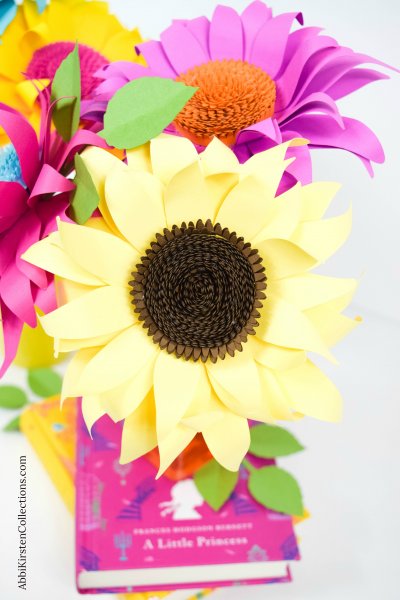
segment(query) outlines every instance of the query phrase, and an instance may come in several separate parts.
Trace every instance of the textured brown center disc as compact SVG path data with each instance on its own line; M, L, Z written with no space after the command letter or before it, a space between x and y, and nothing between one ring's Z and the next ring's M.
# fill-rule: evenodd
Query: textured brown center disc
M233 356L236 350L241 350L249 334L253 334L259 315L257 309L262 306L261 301L265 296L262 290L266 288L264 269L257 251L253 249L234 233L210 222L197 221L196 225L190 223L164 230L163 234L158 234L135 271L131 283L135 310L154 341L169 352L190 359L215 360L225 357L226 352Z
M205 146L216 136L228 145L233 145L240 131L263 120L273 116L276 97L276 87L274 82L264 70L252 64L239 60L215 60L194 67L178 77L177 81L199 88L174 121L176 129L193 142Z

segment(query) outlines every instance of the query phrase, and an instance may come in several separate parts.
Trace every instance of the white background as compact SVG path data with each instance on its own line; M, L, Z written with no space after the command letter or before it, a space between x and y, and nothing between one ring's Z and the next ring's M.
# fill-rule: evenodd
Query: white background
M400 381L398 375L400 363L400 208L399 185L400 165L399 136L400 76L394 75L392 81L378 82L341 102L342 113L365 121L380 137L386 151L387 163L376 167L376 176L372 181L356 158L340 151L314 151L314 179L338 180L344 183L334 211L339 212L351 201L354 209L354 229L351 239L326 268L333 275L362 277L352 314L363 314L364 324L337 349L340 367L326 367L344 394L346 408L343 424L330 425L308 419L292 428L307 448L306 452L281 461L282 466L293 472L300 481L312 519L300 526L302 561L293 568L293 584L248 589L238 588L217 591L211 598L223 600L250 599L333 600L398 600L400 596L398 573L398 556L400 545L399 484L400 434ZM0 600L49 600L73 600L80 597L74 590L73 521L32 450L20 434L0 434L1 471L0 504ZM276 1L272 4L276 13L301 9L304 13L306 24L322 26L341 43L395 65L400 65L400 6L396 0L334 0ZM204 13L210 16L216 3L212 0L110 0L111 7L127 26L139 25L144 37L156 37L173 17L194 17ZM17 590L17 530L18 463L20 454L28 456L29 490L28 592ZM22 383L25 374L14 368L6 378ZM228 2L240 10L248 4L243 0Z

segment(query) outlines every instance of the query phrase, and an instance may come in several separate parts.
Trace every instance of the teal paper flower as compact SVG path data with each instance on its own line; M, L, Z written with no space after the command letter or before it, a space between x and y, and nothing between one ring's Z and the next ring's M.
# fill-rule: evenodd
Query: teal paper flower
M0 181L13 182L17 182L22 183L22 175L20 163L18 156L12 144L10 144L0 148Z

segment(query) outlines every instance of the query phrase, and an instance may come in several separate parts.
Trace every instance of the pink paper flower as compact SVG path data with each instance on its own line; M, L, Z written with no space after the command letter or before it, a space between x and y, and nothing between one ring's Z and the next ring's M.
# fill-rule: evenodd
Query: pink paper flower
M380 142L372 131L360 121L341 115L336 101L371 82L389 77L376 70L358 67L364 63L388 66L370 57L339 45L333 38L320 34L321 28L307 27L290 32L294 21L303 22L301 13L287 13L273 17L272 12L263 2L256 0L239 15L233 8L218 5L210 22L205 16L190 20L176 20L160 35L160 41L148 41L136 47L146 60L148 67L128 62L111 63L96 74L103 79L97 88L95 100L90 104L91 117L100 118L107 102L117 90L131 80L145 76L156 76L181 80L191 85L197 85L199 90L169 128L170 132L184 135L203 148L215 134L232 147L242 163L252 155L294 137L302 137L309 140L309 147L291 148L287 157L295 155L298 159L287 169L294 179L307 183L311 181L311 166L309 148L341 148L358 156L372 176L372 162L383 163L384 155Z
M75 188L73 182L65 177L63 171L68 164L71 168L71 160L76 152L86 144L106 146L93 132L79 130L69 143L65 143L56 132L50 134L50 113L48 92L44 91L40 96L42 111L41 132L39 138L32 127L25 118L12 108L0 103L0 126L8 136L12 145L2 151L0 158L0 310L4 349L4 358L0 371L0 377L5 373L16 354L23 324L36 327L35 306L46 312L55 308L55 297L52 275L22 260L21 255L32 245L56 229L56 216L64 217L71 191Z

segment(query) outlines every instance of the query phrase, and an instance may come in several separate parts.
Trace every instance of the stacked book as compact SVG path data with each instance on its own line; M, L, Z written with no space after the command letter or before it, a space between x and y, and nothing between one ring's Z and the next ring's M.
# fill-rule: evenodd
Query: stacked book
M186 464L178 461L160 478L156 479L156 458L152 453L126 465L120 465L119 458L121 428L107 417L102 418L93 429L91 438L82 419L78 403L69 399L61 412L59 398L55 397L29 407L22 416L21 427L35 449L71 512L75 513L76 531L76 578L78 590L83 593L108 592L129 594L123 598L157 600L168 596L169 600L187 600L211 594L211 588L234 585L290 581L289 563L300 558L292 517L263 508L248 493L246 471L241 472L235 489L228 500L218 512L205 503L196 486L189 466L196 463L196 447Z

